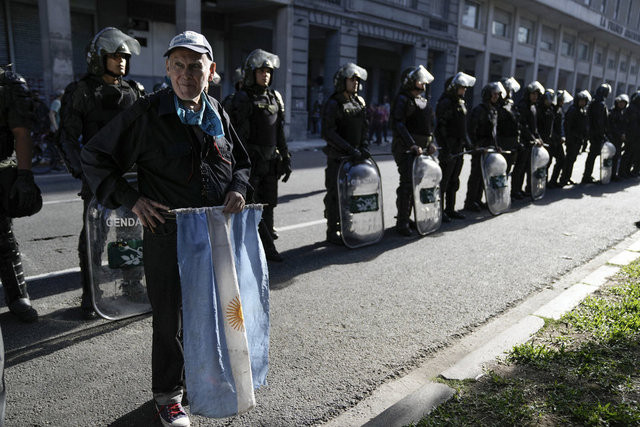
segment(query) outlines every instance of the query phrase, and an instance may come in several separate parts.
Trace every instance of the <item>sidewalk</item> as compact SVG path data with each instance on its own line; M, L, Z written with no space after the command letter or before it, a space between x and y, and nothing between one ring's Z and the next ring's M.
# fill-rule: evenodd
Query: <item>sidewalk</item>
M558 319L579 305L582 300L602 286L623 267L640 257L640 232L636 232L617 245L601 254L586 264L570 272L542 291L530 297L517 306L498 316L449 347L439 351L420 367L400 378L385 384L356 406L324 425L333 427L356 426L364 425L385 427L400 426L416 423L438 406L450 399L454 394L454 389L431 380L437 377L461 380L479 378L483 373L483 368L519 344L525 343L543 326L545 318Z

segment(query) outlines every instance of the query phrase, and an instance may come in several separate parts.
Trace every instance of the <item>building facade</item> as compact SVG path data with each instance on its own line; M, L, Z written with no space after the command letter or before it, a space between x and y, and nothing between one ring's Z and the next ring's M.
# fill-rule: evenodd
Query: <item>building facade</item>
M274 72L274 87L282 93L286 104L287 133L290 139L306 139L310 112L331 94L335 70L345 62L355 62L368 70L369 76L362 93L368 103L381 103L385 96L392 99L399 87L401 71L410 65L425 64L436 78L429 89L434 103L443 91L445 79L460 69L479 78L469 100L472 104L485 83L513 74L522 84L538 79L545 87L592 90L603 81L611 82L615 93L632 92L638 88L638 69L640 62L640 0L270 0L0 0L0 64L13 63L16 71L24 75L30 85L47 98L86 71L85 48L94 34L103 27L114 26L136 37L142 45L141 55L132 58L130 77L139 81L149 90L164 80L165 68L163 54L170 39L177 33L189 29L204 33L212 44L218 72L224 79L214 94L221 98L233 91L232 72L253 49L261 48L280 55L282 67Z
M497 80L502 76L514 76L522 85L538 79L543 86L555 89L568 89L572 94L585 88L592 93L603 81L612 85L614 95L635 92L640 84L638 77L640 58L640 0L462 0L460 6L458 68L478 76L478 84L474 92L476 100L483 84Z

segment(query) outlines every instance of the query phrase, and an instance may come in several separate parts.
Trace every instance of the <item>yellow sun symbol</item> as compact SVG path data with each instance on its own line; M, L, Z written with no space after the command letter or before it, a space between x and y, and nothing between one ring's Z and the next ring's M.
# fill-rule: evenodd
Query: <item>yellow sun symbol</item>
M239 297L237 296L231 300L227 306L226 311L226 316L227 320L232 328L240 331L244 331L244 320L241 303Z

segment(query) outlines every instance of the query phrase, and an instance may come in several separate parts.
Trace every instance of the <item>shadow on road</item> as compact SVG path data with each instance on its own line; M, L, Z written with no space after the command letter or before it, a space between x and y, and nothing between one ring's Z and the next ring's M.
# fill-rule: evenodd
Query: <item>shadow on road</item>
M29 291L34 307L39 310L41 315L37 323L29 324L21 323L17 318L7 311L0 315L6 355L6 366L13 366L43 356L50 354L67 347L122 328L134 322L137 322L151 316L147 314L115 322L100 319L91 321L83 320L78 298L72 302L62 301L61 305L72 305L58 310L47 312L46 308L39 307L39 301L51 296L81 289L79 273L75 272L54 277L33 280L29 281Z
M110 427L120 427L143 426L148 426L161 425L159 418L157 415L153 400L149 400L135 410L130 412L109 424Z
M283 196L278 197L278 204L281 204L289 202L293 200L299 199L301 198L310 197L318 194L322 194L326 192L324 188L320 190L316 190L305 193L288 194Z

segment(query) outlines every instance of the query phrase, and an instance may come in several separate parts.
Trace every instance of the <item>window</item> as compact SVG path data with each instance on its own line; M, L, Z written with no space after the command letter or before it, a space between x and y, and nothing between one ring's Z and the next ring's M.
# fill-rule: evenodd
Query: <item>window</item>
M465 0L463 13L462 18L462 24L468 27L474 28L478 28L479 20L479 11L480 9L479 4Z
M601 12L599 13L604 13L606 9L607 4L607 0L601 0L600 7L599 11Z
M584 61L588 61L589 59L589 45L585 43L580 42L578 45L577 53L578 59Z
M620 63L620 71L625 72L626 72L628 67L627 65L627 61L623 60Z
M445 18L448 12L448 3L450 2L443 0L432 0L431 5L431 13L435 16L442 18Z
M592 6L591 5L591 0L583 0L583 3L588 7Z
M632 64L631 66L630 73L633 75L635 75L637 70L637 66L636 64Z
M540 44L541 48L546 50L553 51L555 46L555 30L549 27L543 26L542 29L541 40Z
M621 0L616 0L616 4L614 10L613 19L616 20L618 19L620 10L620 6Z
M572 57L574 53L574 48L575 40L574 38L570 36L564 35L563 38L561 46L561 53L563 56Z
M532 35L531 33L531 29L529 28L520 26L518 30L517 37L518 42L524 44L531 44Z
M492 26L492 34L496 36L503 37L508 37L508 29L510 22L510 14L507 12L495 8Z
M632 16L631 14L633 2L630 0L629 3L628 11L627 16L626 23L627 27L630 23L631 17Z
M601 65L603 64L602 51L599 51L599 50L595 52L595 64L597 65Z
M616 63L615 59L611 58L609 58L607 64L607 68L616 70Z

